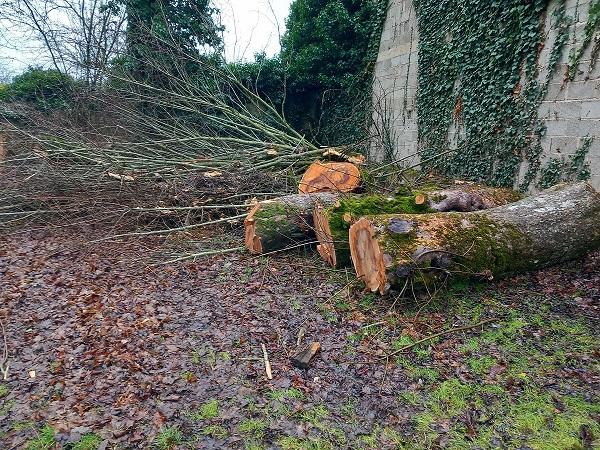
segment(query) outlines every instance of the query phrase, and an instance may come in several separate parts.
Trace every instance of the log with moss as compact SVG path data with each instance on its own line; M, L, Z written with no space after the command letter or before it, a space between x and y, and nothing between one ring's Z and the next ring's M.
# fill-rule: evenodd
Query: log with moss
M327 207L320 205L314 210L313 219L316 235L319 242L317 249L323 260L334 267L347 267L351 265L350 248L348 236L350 226L363 216L386 214L421 214L431 212L445 212L449 211L468 212L491 208L520 200L522 195L512 190L499 188L491 188L473 184L439 190L423 191L396 197L373 196L353 197L342 199L331 206Z
M363 217L352 226L349 234L351 255L357 275L370 291L384 293L394 286L400 289L412 283L412 287L425 287L431 291L450 280L479 278L490 279L526 272L576 258L600 246L600 196L587 182L569 185L560 185L533 196L514 203L492 209L469 213L436 213L420 215L401 214Z
M313 210L317 204L330 206L338 200L338 194L326 192L327 193L301 194L290 195L258 203L254 206L245 220L245 245L252 254L263 254L314 241Z

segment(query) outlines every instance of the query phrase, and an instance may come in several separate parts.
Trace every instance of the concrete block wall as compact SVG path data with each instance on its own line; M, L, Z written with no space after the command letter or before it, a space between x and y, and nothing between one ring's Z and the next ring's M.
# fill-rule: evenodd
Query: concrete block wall
M567 158L580 148L586 136L594 139L587 157L592 173L591 183L600 190L600 64L592 65L592 50L594 43L589 46L581 59L575 79L569 82L563 82L568 68L568 58L571 50L580 48L590 6L590 0L566 0L566 15L573 20L568 43L563 52L561 60L550 81L549 91L539 110L539 118L545 121L546 134L542 142L543 150L542 164L546 163L552 158ZM559 1L551 1L546 21L547 40L540 56L540 79L546 79L548 58L557 32L551 29L552 12L559 6Z
M379 53L375 69L374 98L375 120L378 124L377 129L381 130L385 128L389 129L396 157L401 158L416 154L418 150L418 137L416 103L416 99L418 84L418 25L413 0L390 0L388 16L383 29ZM385 149L380 145L376 145L372 150L372 156L379 160L385 155ZM415 156L415 162L419 157Z
M564 83L570 49L580 47L584 28L587 22L590 0L566 0L566 14L573 19L569 41L563 52L559 65L551 79L547 96L540 106L539 116L545 123L547 131L542 141L543 152L542 165L552 158L566 158L580 148L584 139L589 136L594 139L587 158L592 170L592 184L600 189L600 62L591 68L593 41L581 59L578 73L573 81ZM418 90L418 25L413 0L392 0L382 35L379 54L376 66L374 88L375 117L380 129L387 125L394 143L395 158L409 158L419 151L417 123L416 97ZM545 80L547 73L547 64L556 34L551 25L552 13L559 5L559 0L552 0L546 20L546 43L540 55L540 80ZM383 158L385 150L380 145L373 147L374 158ZM525 163L520 172L520 179L527 171ZM598 32L596 38L600 39Z

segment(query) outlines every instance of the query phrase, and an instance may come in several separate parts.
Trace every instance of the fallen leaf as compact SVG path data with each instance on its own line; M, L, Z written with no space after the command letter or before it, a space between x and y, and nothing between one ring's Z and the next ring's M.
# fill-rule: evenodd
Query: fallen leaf
M135 181L134 177L127 175L122 175L114 173L108 172L107 171L107 175L110 177L120 181L131 182Z

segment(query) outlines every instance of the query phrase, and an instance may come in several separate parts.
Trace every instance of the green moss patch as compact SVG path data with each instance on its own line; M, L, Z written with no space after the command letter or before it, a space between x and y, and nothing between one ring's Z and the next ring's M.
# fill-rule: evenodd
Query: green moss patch
M335 244L338 265L342 266L350 264L350 258L348 238L349 229L354 222L363 216L394 214L421 214L433 212L427 204L417 205L415 201L416 194L393 197L378 196L376 195L357 197L352 197L340 200L339 205L328 209L325 214L329 221L330 230Z

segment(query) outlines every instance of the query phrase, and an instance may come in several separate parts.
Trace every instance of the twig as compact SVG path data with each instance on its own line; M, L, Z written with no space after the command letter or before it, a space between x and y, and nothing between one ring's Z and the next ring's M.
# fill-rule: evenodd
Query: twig
M269 361L268 354L266 348L264 344L261 344L264 359L266 375L269 380L272 380L272 376L271 365Z
M9 365L8 360L8 348L6 335L4 326L2 320L0 320L0 327L2 334L3 343L2 346L3 348L2 353L2 357L0 360L0 371L2 374L2 379L7 382L8 378Z
M217 250L207 251L183 256L163 262L154 264L150 267L156 267L168 264L185 261L192 259L194 260L201 257L214 256L226 254L230 253L241 252L245 250L245 247L235 247L237 248L232 248Z
M456 332L469 330L498 320L498 318L490 318L473 325L466 326L454 328L440 332L415 342L402 348L383 357L382 359L391 357L404 352L418 345L436 338L438 337Z
M367 325L360 328L359 331L362 331L367 329L373 327L381 325L386 324L386 321L379 321L381 322L372 323Z
M304 327L301 327L299 330L296 343L296 344L298 348L301 344L304 337L306 331Z

